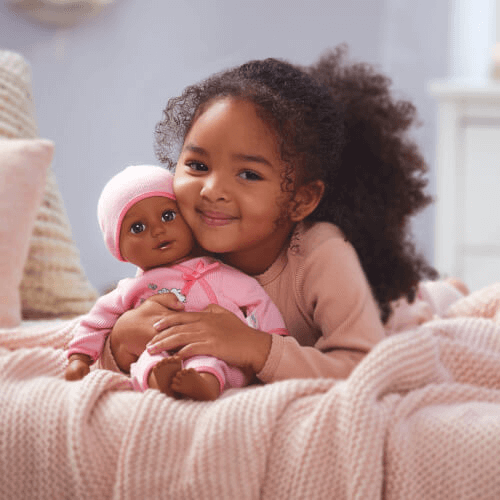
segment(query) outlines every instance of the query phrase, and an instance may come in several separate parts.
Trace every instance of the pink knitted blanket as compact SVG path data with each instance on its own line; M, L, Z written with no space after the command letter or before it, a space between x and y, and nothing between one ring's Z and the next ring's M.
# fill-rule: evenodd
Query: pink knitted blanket
M293 380L235 391L214 402L176 401L152 390L142 394L132 391L126 376L96 369L82 381L70 383L63 380L64 350L76 321L34 324L11 330L0 330L0 499L23 499L201 499L369 499L500 498L500 327L493 320L480 318L459 318L431 321L418 329L386 338L359 364L348 380Z

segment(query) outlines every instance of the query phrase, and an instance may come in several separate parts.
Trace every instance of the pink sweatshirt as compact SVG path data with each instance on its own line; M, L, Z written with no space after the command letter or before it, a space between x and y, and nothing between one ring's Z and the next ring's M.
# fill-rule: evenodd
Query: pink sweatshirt
M269 382L290 378L325 377L346 378L366 353L386 335L413 328L438 316L444 317L449 306L464 296L455 288L445 281L420 282L416 299L411 305L403 298L393 303L393 313L387 325L382 325L377 304L374 299L355 250L351 244L345 241L340 229L330 223L317 223L307 229L303 223L297 227L290 245L266 272L256 277L283 314L290 334L287 338L273 337L271 350L266 363L258 376L262 381Z
M344 379L377 342L384 338L385 334L378 307L374 299L355 250L351 244L346 242L339 228L330 223L316 223L309 228L300 223L295 231L290 244L268 270L256 277L282 313L290 334L287 338L273 336L271 350L263 369L257 375L263 383L292 378L330 377Z

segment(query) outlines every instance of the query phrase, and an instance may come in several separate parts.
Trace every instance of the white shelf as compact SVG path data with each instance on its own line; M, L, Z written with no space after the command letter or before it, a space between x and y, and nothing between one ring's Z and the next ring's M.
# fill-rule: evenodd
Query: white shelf
M437 175L435 254L435 266L443 274L463 278L473 291L500 278L499 272L500 254L500 195L497 190L500 185L500 82L474 82L463 80L430 82L429 91L439 102L438 128Z
M454 80L436 80L429 83L428 88L431 95L441 100L447 99L451 100L464 99L468 100L471 99L477 100L492 99L500 99L500 83L492 80L481 82L475 80L459 79Z

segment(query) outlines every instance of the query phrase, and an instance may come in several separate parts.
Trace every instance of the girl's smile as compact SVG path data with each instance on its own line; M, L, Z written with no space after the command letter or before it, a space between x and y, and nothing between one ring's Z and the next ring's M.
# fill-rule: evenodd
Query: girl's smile
M281 190L284 165L279 152L274 132L258 115L252 102L230 98L224 98L213 103L196 118L186 136L176 169L174 181L174 188L179 206L183 215L199 243L205 250L223 255L224 261L250 274L260 274L272 264L281 251L289 235L293 224L286 216L291 195Z
M223 212L214 212L209 210L205 211L201 209L197 209L197 212L204 223L211 226L223 226L231 223L237 220L237 218Z

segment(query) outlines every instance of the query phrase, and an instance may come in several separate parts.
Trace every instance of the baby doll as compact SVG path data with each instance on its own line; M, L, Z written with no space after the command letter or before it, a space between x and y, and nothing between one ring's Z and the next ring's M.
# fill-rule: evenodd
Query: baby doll
M67 380L81 379L89 372L90 366L101 355L105 340L119 316L129 309L137 307L148 298L169 292L174 293L185 306L185 311L200 311L210 304L219 304L256 328L271 333L286 335L287 331L279 311L255 279L210 257L196 257L197 248L191 231L178 211L172 187L172 174L162 167L143 165L128 167L111 179L104 188L98 204L98 219L108 249L119 260L133 263L139 267L136 277L121 280L115 290L100 298L89 313L82 320L68 350L69 361L65 375ZM194 356L184 361L165 352L153 355L144 351L130 369L133 385L138 390L156 388L170 396L206 400L216 399L225 388L243 386L249 382L241 370L210 356Z

